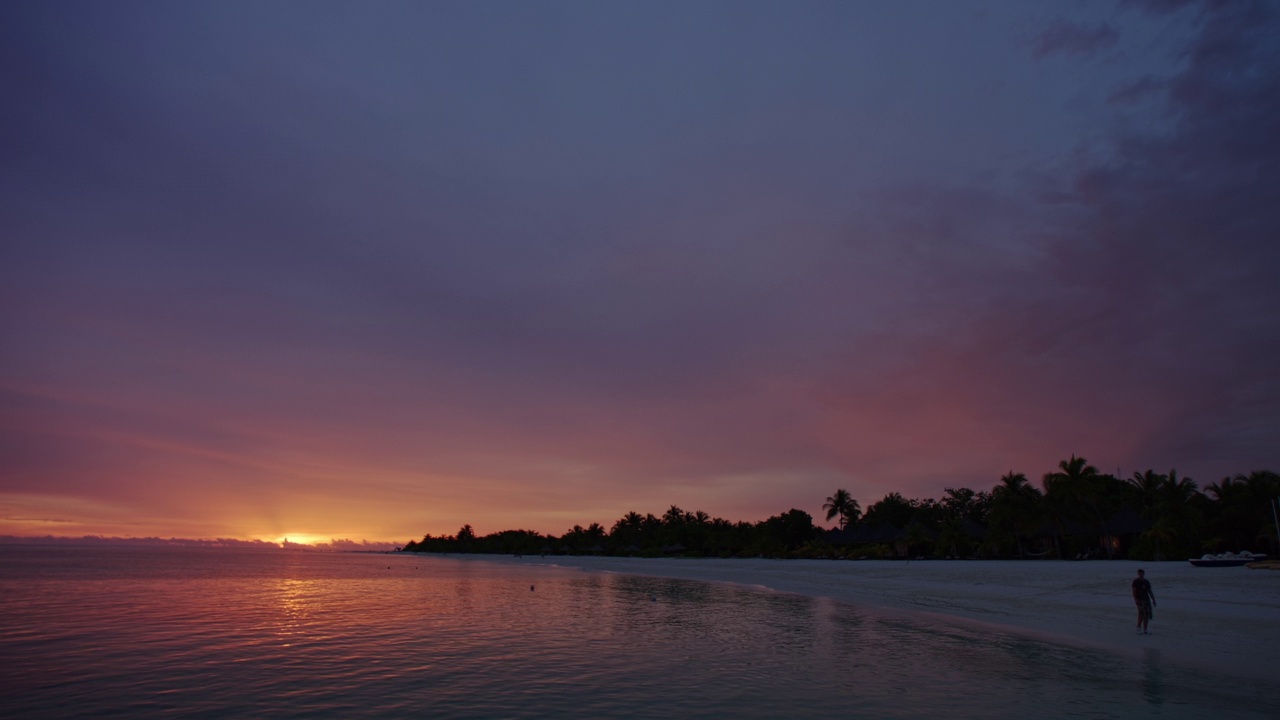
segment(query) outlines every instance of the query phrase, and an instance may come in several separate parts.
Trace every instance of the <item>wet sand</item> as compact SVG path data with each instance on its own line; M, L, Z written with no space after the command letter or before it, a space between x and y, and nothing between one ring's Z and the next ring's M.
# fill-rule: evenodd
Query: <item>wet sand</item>
M523 558L483 556L499 562L554 565L596 572L612 572L728 583L837 600L894 612L928 613L957 622L990 624L1053 641L1103 648L1126 656L1156 653L1168 661L1240 676L1274 680L1280 667L1280 572L1243 568L1195 568L1184 561L1160 563L1124 561L871 561L668 559L527 556ZM1136 612L1129 587L1139 567L1144 568L1158 602L1148 636L1135 633Z

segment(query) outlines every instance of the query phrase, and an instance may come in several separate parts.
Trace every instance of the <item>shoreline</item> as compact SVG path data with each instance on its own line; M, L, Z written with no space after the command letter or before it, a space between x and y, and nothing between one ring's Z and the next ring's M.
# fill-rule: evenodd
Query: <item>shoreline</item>
M1157 657L1186 666L1274 682L1280 662L1280 573L1246 568L1197 568L1181 562L984 560L980 561L875 561L626 558L591 556L558 556L452 555L448 558L724 583L839 601L888 612L934 616L945 621L989 626L1055 643L1091 647L1132 658ZM1158 603L1149 636L1135 633L1136 612L1128 586L1139 567L1145 568Z

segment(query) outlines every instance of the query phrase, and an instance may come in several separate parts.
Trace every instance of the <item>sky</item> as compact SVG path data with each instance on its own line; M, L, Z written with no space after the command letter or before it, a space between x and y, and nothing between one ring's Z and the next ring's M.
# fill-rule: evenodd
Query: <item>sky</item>
M946 487L989 489L1010 470L1037 479L1074 453L1109 473L1175 469L1205 485L1228 475L1280 467L1280 6L1265 1L543 2L9 2L0 6L0 535L404 541L472 525L479 534L520 527L547 533L676 506L734 520L759 520L797 507L824 521L823 500L844 487L865 507L889 493L938 498Z

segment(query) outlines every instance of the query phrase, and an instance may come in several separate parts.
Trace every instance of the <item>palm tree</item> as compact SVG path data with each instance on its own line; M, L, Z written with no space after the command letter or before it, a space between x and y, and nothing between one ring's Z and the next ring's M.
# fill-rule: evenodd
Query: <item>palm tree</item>
M1099 471L1093 466L1088 464L1087 460L1082 457L1078 458L1073 454L1069 460L1059 461L1059 471L1046 474L1043 479L1046 493L1053 492L1055 487L1062 488L1070 495L1081 495L1089 482L1099 477Z
M465 524L459 531L456 537L456 541L459 551L466 552L470 549L470 545L474 542L476 538L472 526Z
M1043 479L1046 497L1052 498L1051 502L1061 514L1071 505L1079 505L1089 509L1097 529L1101 532L1105 523L1101 507L1104 477L1082 457L1077 458L1073 453L1069 460L1059 461L1059 471L1046 474ZM1113 554L1109 536L1103 544L1108 558Z
M1028 479L1024 473L1017 473L1010 471L1000 478L999 483L994 490L1017 494L1022 493L1025 489L1030 487Z
M1234 494L1237 486L1233 478L1229 477L1224 477L1219 483L1211 483L1205 488L1206 492L1214 496L1214 498L1220 502L1225 501Z
M1020 557L1025 554L1022 539L1034 531L1039 521L1040 492L1031 486L1025 474L1011 471L1002 477L991 493L991 525L998 538L1002 534L1006 534L1014 539Z
M1270 471L1254 471L1246 475L1240 474L1209 485L1205 491L1215 497L1217 527L1220 543L1230 550L1248 549L1260 541L1271 545L1274 537L1269 510L1271 499L1280 496L1280 475Z
M674 504L664 513L662 520L661 535L663 544L667 546L678 545L683 545L687 547L690 543L688 541L690 515Z
M603 541L606 533L605 528L598 523L593 522L588 527L585 532L589 539L595 541L597 544Z
M1128 482L1137 492L1141 513L1149 520L1154 520L1154 516L1160 504L1162 492L1169 478L1168 476L1157 473L1153 469L1149 469L1143 473L1135 472Z
M1175 505L1190 503L1199 492L1197 483L1192 478L1179 478L1176 469L1171 469L1163 488L1163 501Z
M846 489L838 489L834 494L826 499L823 508L826 512L826 520L830 520L838 515L841 529L845 528L850 522L856 522L861 515L861 509L858 501L851 496Z
M662 519L664 524L670 526L678 526L685 522L686 513L674 503L664 514Z
M1163 521L1167 518L1175 529L1173 542L1182 541L1176 548L1186 553L1196 552L1199 548L1200 515L1196 500L1203 498L1195 481L1189 478L1179 478L1176 469L1171 469L1161 488L1159 503L1159 512Z

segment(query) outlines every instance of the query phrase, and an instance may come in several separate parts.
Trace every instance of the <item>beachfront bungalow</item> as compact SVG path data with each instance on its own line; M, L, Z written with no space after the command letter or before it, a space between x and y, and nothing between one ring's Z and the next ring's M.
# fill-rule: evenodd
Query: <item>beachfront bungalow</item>
M1055 557L1070 559L1126 558L1142 533L1149 529L1150 523L1142 518L1138 512L1129 507L1123 507L1099 525L1088 526L1066 519L1047 520L1034 532L1035 548L1030 554L1034 556Z
M1137 511L1127 506L1122 508L1105 521L1099 531L1099 542L1102 547L1110 549L1110 556L1114 558L1125 558L1141 534L1147 531L1152 523L1143 519Z

